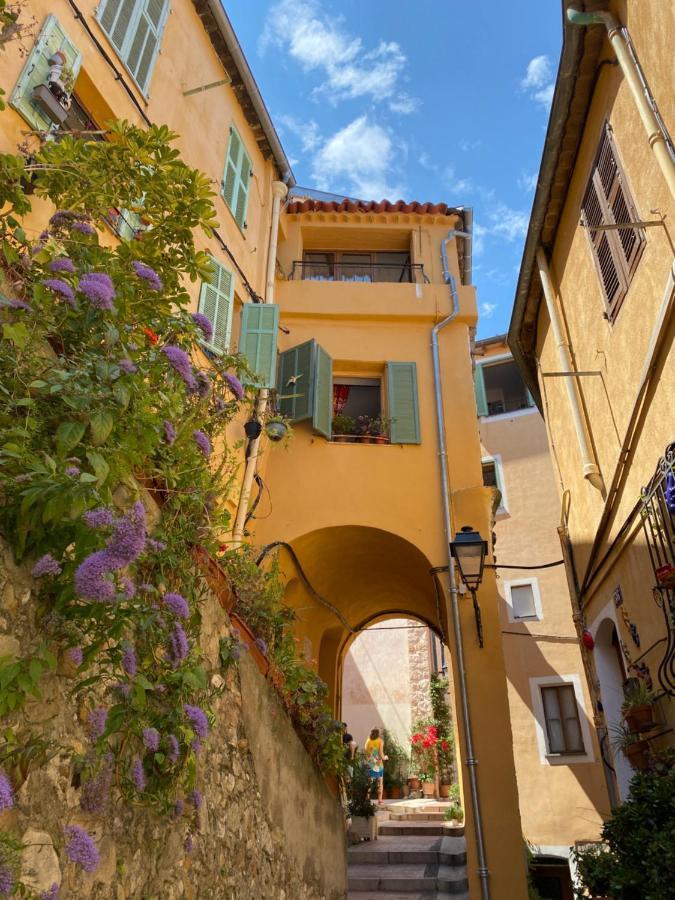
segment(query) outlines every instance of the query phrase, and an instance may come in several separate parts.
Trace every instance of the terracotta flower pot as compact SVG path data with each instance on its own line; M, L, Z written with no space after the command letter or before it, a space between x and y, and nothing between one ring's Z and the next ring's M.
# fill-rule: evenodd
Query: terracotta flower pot
M439 794L440 798L448 798L450 795L450 790L451 784L440 784L439 789Z
M394 785L389 789L390 799L400 799L401 795L401 787L398 785Z
M216 596L222 608L229 613L237 600L228 575L216 560L202 546L198 546L193 549L192 554L194 560L201 568L208 586Z
M649 766L648 752L649 748L647 741L640 740L630 745L623 750L624 754L633 768L639 771L645 771Z
M421 787L421 783L418 777L412 777L408 779L409 787L411 791L419 791Z
M261 673L266 676L269 670L270 663L268 659L256 642L256 638L242 619L234 613L229 613L233 626L239 630L241 642L246 646Z
M435 786L434 782L427 781L422 783L422 789L425 797L433 797L435 794Z
M653 707L649 704L643 704L626 710L623 715L628 728L632 733L646 731L653 727L654 723L653 716Z
M332 434L331 439L333 442L344 443L352 443L355 439L354 435L346 434Z

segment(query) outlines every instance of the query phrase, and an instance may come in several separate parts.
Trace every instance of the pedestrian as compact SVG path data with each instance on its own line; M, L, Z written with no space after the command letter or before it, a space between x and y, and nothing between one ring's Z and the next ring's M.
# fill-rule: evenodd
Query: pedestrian
M342 738L344 749L344 755L346 760L349 761L353 760L357 749L357 744L352 735L348 731L348 723L342 722L343 733Z
M384 763L388 758L384 752L384 744L380 736L379 728L373 728L370 733L370 737L366 740L364 748L367 760L368 772L372 782L377 782L377 789L378 801L380 805L383 803L383 785Z

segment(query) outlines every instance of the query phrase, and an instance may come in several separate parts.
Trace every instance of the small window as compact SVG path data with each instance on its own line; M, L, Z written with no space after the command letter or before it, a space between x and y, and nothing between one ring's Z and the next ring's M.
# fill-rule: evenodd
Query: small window
M541 692L545 719L548 753L553 754L576 754L585 752L581 729L575 693L573 684L541 686Z
M169 0L104 0L97 14L98 21L138 86L146 95L159 49L162 35L169 9Z
M362 416L376 418L381 415L382 408L381 397L381 379L351 378L334 376L333 383L333 416L343 415L357 420Z
M487 457L482 460L482 474L484 486L496 488L500 493L501 497L499 506L496 512L503 514L508 512L507 508L506 493L501 460L501 456L497 454L492 457Z
M496 462L493 460L482 462L483 480L484 487L494 487L499 489Z
M510 621L541 620L543 616L538 581L535 577L513 581L505 581L505 589Z
M492 416L512 413L531 408L534 404L531 396L514 361L511 359L495 363L484 362L476 366L475 377L476 399L479 416Z

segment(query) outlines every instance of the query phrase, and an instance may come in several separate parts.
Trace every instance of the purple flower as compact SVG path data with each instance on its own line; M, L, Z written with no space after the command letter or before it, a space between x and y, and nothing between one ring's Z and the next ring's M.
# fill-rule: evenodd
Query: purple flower
M70 210L57 210L57 212L53 214L49 221L49 224L56 227L65 226L70 226L73 222L85 219L87 218L86 214L77 212ZM49 232L43 232L39 237L40 240L45 240L48 236Z
M127 358L123 358L116 363L121 371L127 374L132 374L137 371L137 367L131 359Z
M60 272L75 273L75 267L71 259L67 257L62 257L52 260L47 267L51 272Z
M14 806L14 800L12 787L8 777L4 771L0 768L0 812Z
M81 810L94 814L102 814L106 810L109 801L113 775L112 766L112 756L107 754L98 773L83 783L80 804Z
M169 637L168 646L166 658L175 670L182 663L189 653L189 643L185 632L181 625L177 622L172 633Z
M217 412L223 412L226 408L226 404L224 400L220 397L216 397L214 401L214 405Z
M104 507L98 507L94 509L86 511L83 515L84 522L91 528L99 528L113 525L114 517L112 511Z
M77 825L73 825L65 827L64 832L68 839L65 849L67 857L82 868L85 872L92 872L97 868L100 862L99 854L95 844L92 838L85 829Z
M192 314L192 319L202 332L206 340L210 341L213 335L213 327L209 318L202 313L198 312Z
M188 705L184 705L184 711L191 724L193 729L198 737L203 740L207 738L209 732L209 728L207 716L200 707Z
M190 803L197 809L201 807L203 800L203 796L199 790L195 789L190 793L189 799Z
M126 599L130 600L134 598L136 594L136 585L130 578L126 576L120 579L120 588Z
M101 603L111 602L115 597L115 587L107 577L111 571L111 562L107 550L102 550L93 553L84 560L75 572L75 585L76 593L82 598Z
M74 478L79 476L81 471L79 467L75 465L69 465L65 470L65 474L70 477Z
M32 569L31 573L34 578L38 578L47 575L57 575L61 573L62 569L59 563L55 560L51 554L47 553L38 560Z
M169 421L165 419L163 425L165 436L166 443L170 445L173 444L176 438L176 431L174 425Z
M154 552L163 552L166 548L166 544L162 541L151 538L147 539L147 547Z
M151 751L155 751L159 750L160 734L155 728L149 727L144 729L142 733L144 746Z
M177 819L183 815L184 811L184 803L182 799L177 799L174 806L173 816Z
M115 688L120 694L124 699L128 699L131 695L132 691L132 686L128 683L122 682L118 682Z
M133 761L131 766L130 775L133 782L139 792L144 792L146 785L145 772L140 757L136 756Z
M61 279L55 278L50 278L42 280L41 284L64 298L70 305L75 306L75 296L73 290L69 284Z
M105 731L107 720L108 710L103 707L99 707L90 712L88 717L89 733L90 739L93 741L97 741L102 736Z
M145 510L141 502L137 501L127 513L115 522L113 534L104 550L94 552L83 561L75 572L75 588L78 596L97 602L108 602L114 599L115 589L108 577L111 573L128 565L140 556L144 549L146 540Z
M111 279L106 273L94 273L83 274L78 284L78 290L88 298L94 307L104 310L112 310L115 291L113 283Z
M138 277L144 279L153 290L160 291L163 289L163 284L159 276L151 267L144 263L139 261L132 261L132 265Z
M268 650L267 645L263 638L259 637L255 639L255 644L262 654L266 655Z
M31 312L33 312L33 308L26 301L16 298L11 298L9 301L9 306L14 309L19 309Z
M184 844L186 852L189 854L193 851L193 837L191 833L187 833L185 840L185 844Z
M199 754L202 748L202 744L199 738L194 738L190 745L191 749L193 750L195 754Z
M189 607L187 601L180 594L174 593L168 593L164 595L164 604L172 613L181 618L188 618L189 614Z
M224 378L232 392L239 401L244 397L244 389L240 380L233 374L227 373Z
M150 593L154 591L155 590L154 586L148 583L142 583L140 586L140 590L146 593Z
M174 734L170 734L167 739L169 746L169 750L167 756L169 762L174 763L178 760L180 753L179 743Z
M4 898L9 897L12 892L14 885L14 877L10 869L3 865L0 868L0 897Z
M178 347L173 345L169 345L162 348L161 352L165 354L169 363L182 379L189 391L193 392L197 390L197 382L193 373L191 362L187 353Z
M74 222L72 225L72 229L86 235L96 235L96 231L94 227L88 223L84 222Z
M47 890L42 892L39 897L39 900L58 900L59 890L59 885L55 883Z
M211 456L212 448L208 437L202 430L194 430L192 436L199 449L205 457Z
M80 646L70 647L68 651L68 656L71 661L74 665L78 667L82 665L83 659L83 651Z
M137 672L137 661L134 648L130 646L126 648L122 656L121 663L123 669L129 677L134 677Z
M202 399L206 399L210 393L211 383L208 373L199 370L196 375L197 385L196 394Z

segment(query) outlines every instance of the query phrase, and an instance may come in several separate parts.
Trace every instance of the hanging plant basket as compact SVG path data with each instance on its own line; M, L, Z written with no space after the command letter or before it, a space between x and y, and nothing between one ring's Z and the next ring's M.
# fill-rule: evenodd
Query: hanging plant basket
M649 758L648 756L649 746L646 740L640 740L631 744L624 749L624 754L633 768L639 771L646 771L649 767Z
M252 419L245 423L244 428L246 435L249 440L253 440L259 437L262 431L262 426L260 422L256 419Z
M267 657L261 650L256 641L256 637L243 620L235 613L230 613L230 618L233 625L239 630L241 642L246 646L261 673L266 676L270 667L270 663Z
M287 436L288 430L288 426L283 421L273 420L266 423L265 430L270 441L275 442L280 442Z

